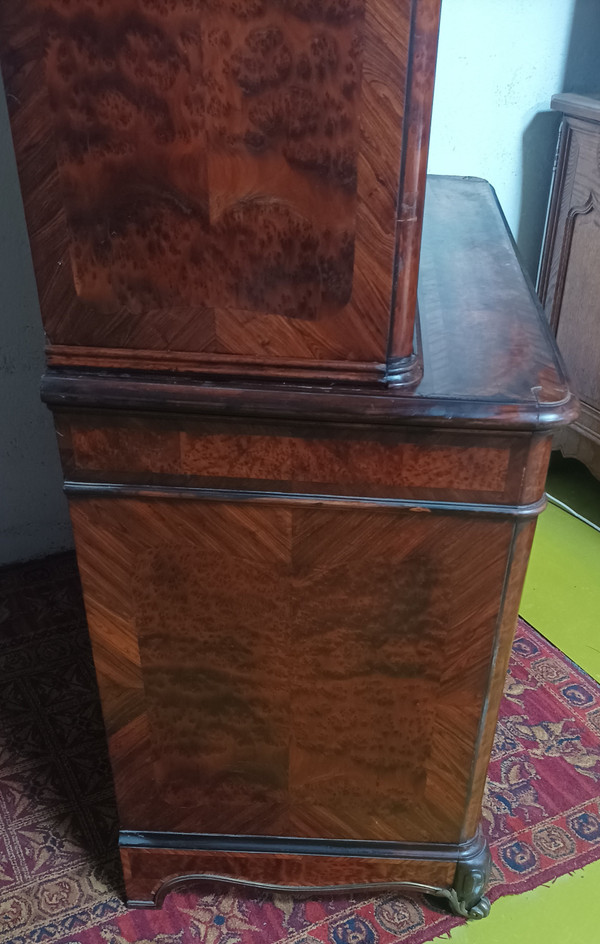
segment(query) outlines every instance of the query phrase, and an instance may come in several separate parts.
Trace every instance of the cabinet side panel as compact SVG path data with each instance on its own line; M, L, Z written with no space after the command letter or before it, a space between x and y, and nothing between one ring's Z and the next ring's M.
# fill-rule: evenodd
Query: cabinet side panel
M71 504L82 577L111 748L122 828L381 840L457 842L462 825L471 766L485 694L512 528L510 520L400 511L371 505L363 509L324 502L310 504L120 499L72 499Z
M71 364L91 356L94 348L109 350L120 364L129 352L169 352L171 367L178 355L201 354L234 364L265 359L274 364L326 362L380 368L385 359L395 274L394 257L413 0L329 0L321 4L273 0L244 4L224 2L196 5L176 0L165 7L126 0L90 0L83 9L61 0L7 0L0 13L0 49L45 325L52 346Z
M429 432L316 423L299 425L170 417L56 413L59 446L66 478L75 483L111 483L227 489L330 495L511 504L538 500L542 493L545 474L543 451L533 454L525 480L522 467L528 457L529 437L472 433L449 434L438 430Z
M485 713L483 717L477 749L473 765L473 777L466 811L465 824L461 839L471 838L477 830L481 816L481 807L490 755L492 750L499 708L504 688L524 581L536 524L535 520L515 526L515 532L506 579L503 602L490 671Z

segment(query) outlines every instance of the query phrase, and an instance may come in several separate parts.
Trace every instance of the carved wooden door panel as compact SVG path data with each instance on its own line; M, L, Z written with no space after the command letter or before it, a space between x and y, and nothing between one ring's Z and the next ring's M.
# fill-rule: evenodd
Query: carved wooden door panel
M478 735L513 523L391 510L229 502L87 498L71 501L86 603L110 740L122 828L383 840L459 841L467 803L471 763Z
M325 372L334 361L359 374L385 363L395 289L395 259L412 12L417 0L178 0L90 0L84 4L55 0L7 0L0 15L2 57L46 329L51 345L51 362L187 368L242 362L249 371L256 362L285 367L319 364ZM419 0L434 40L439 0Z

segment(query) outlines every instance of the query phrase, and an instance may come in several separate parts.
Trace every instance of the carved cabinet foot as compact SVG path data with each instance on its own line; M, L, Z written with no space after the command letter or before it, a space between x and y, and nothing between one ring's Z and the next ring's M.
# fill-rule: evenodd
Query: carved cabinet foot
M445 892L444 896L447 900L449 908L455 915L469 919L480 919L486 917L490 910L490 901L484 894L491 872L491 856L487 842L476 855L458 863L456 870L453 886Z

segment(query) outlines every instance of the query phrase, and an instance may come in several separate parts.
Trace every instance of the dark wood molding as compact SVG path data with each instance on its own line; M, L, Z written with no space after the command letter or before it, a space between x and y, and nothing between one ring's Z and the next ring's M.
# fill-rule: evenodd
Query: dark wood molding
M573 93L560 93L553 96L551 100L551 108L571 117L582 119L586 122L595 122L600 123L600 99L598 96L586 95L580 95Z
M479 854L486 844L479 829L472 838L460 843L410 843L379 841L364 842L356 840L301 839L296 837L283 837L182 833L150 831L121 830L119 834L119 847L124 848L168 849L183 851L207 851L242 852L262 854L286 854L334 856L367 858L416 859L426 859L455 862L470 859Z
M195 353L122 348L118 349L69 345L55 345L49 344L46 351L49 368L81 369L84 364L85 368L101 371L110 370L118 374L141 371L145 373L184 375L206 379L236 378L241 382L246 378L262 378L269 376L276 380L317 383L329 381L333 374L338 382L376 385L384 382L386 375L386 363L367 363L344 361L315 361L307 358L303 360L263 357L247 357L222 354ZM409 382L414 356L407 358L406 382Z
M237 385L179 378L167 380L156 374L121 375L91 371L79 372L47 370L41 385L42 400L53 408L149 411L177 414L188 413L215 416L262 417L304 419L317 415L324 421L363 422L366 416L379 423L454 428L472 428L510 430L545 430L569 423L578 415L578 401L569 390L563 399L553 403L538 402L533 394L527 403L503 403L496 400L442 397L401 397L396 390L366 390L335 384L325 387L270 383Z
M65 493L71 497L88 497L102 498L121 497L151 499L173 499L238 502L277 503L321 507L324 502L349 509L362 507L403 509L408 511L463 515L470 514L507 518L535 518L545 509L547 502L545 497L534 503L513 506L476 503L412 500L342 496L314 493L293 493L224 489L195 488L188 485L178 487L111 483L78 482L67 480L64 485Z
M489 902L483 895L491 870L491 858L488 846L479 833L472 841L451 847L432 844L404 844L396 848L402 855L391 855L376 846L373 855L362 856L344 846L344 850L330 852L325 844L311 846L315 851L299 853L292 851L301 846L294 840L288 848L282 844L288 840L254 844L245 837L218 837L203 847L204 836L194 850L190 848L186 837L181 844L177 836L155 839L147 834L153 846L141 846L137 839L121 841L121 852L126 873L134 876L135 888L148 890L148 897L128 900L129 908L160 908L168 893L199 886L225 883L298 896L332 894L344 892L392 890L434 896L444 900L451 911L463 917L484 917L489 911ZM286 862L288 875L297 879L289 884L273 883L264 878L254 879L252 875L261 874L273 854ZM327 876L339 876L338 858L349 875L362 875L365 868L382 876L371 881L352 880L328 881ZM401 877L410 867L427 876L428 870L432 880L420 882ZM224 867L226 871L192 871L194 863ZM153 871L136 874L160 862L163 877ZM325 881L321 884L311 884L310 874ZM229 838L240 842L228 843ZM448 873L445 864L452 870Z

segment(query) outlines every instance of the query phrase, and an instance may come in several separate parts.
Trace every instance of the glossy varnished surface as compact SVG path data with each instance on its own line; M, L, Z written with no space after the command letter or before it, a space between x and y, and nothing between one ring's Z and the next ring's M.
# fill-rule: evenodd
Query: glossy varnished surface
M122 828L387 840L459 842L469 793L470 773L503 601L503 583L514 532L513 521L355 508L217 502L121 500L71 500L82 579L111 748Z
M442 395L449 400L465 398L497 404L498 411L503 411L507 425L523 410L535 411L539 424L544 424L544 413L564 410L571 395L561 359L552 340L544 314L522 269L509 231L493 190L486 181L470 178L450 178L431 176L429 180L423 239L423 250L419 287L423 326L424 377L416 393L426 398Z
M200 877L216 878L222 881L232 880L241 884L255 884L308 891L317 888L371 885L389 886L399 882L417 883L440 887L451 886L455 870L455 863L421 860L365 859L341 857L280 855L276 858L262 854L245 854L205 852L187 853L175 850L160 850L149 852L142 849L121 849L121 856L128 897L131 904L160 905L166 893L173 889L197 885ZM182 876L188 876L187 881L177 879Z
M202 322L204 309L231 308L309 319L347 305L352 294L356 224L356 204L359 137L357 106L361 96L365 26L365 0L309 6L294 2L214 3L194 6L178 0L164 6L126 2L90 3L84 11L53 0L45 5L43 21L47 78L58 143L59 166L72 245L73 276L80 300L101 312L112 313L124 307L129 313L191 305Z
M67 483L224 489L414 500L517 505L535 503L542 498L551 439L549 435L532 436L525 433L501 434L461 431L391 429L384 426L208 420L182 416L56 413L57 436Z
M90 348L100 348L115 366L126 365L131 354L142 365L161 353L165 370L237 364L240 372L265 361L281 374L325 361L356 374L381 374L387 356L397 272L400 277L391 356L410 355L427 146L440 0L325 0L321 3L270 0L154 3L129 0L91 0L83 6L59 0L6 0L0 12L0 49L46 330L56 356L74 364L86 364ZM406 176L403 170L403 134L411 144Z
M420 276L420 308L424 369L422 381L410 390L393 388L361 389L342 384L278 385L267 369L263 375L270 383L211 382L191 383L183 378L165 383L157 373L117 379L101 372L49 374L44 385L44 395L52 405L104 406L251 416L260 415L341 419L423 425L512 429L552 428L569 422L577 416L577 407L546 320L515 255L513 244L491 188L486 182L474 179L429 177ZM103 366L91 356L90 365Z
M488 185L476 180L431 178L420 281L423 376L416 357L410 387L393 387L410 354L439 0L137 0L6 0L0 7L0 46L45 325L51 342L44 396L55 410L117 795L127 896L139 903L157 901L183 874L291 887L417 882L447 887L466 846L474 867L457 882L463 899L480 897L486 854L474 838L494 725L549 448L549 430L575 415L564 373Z

